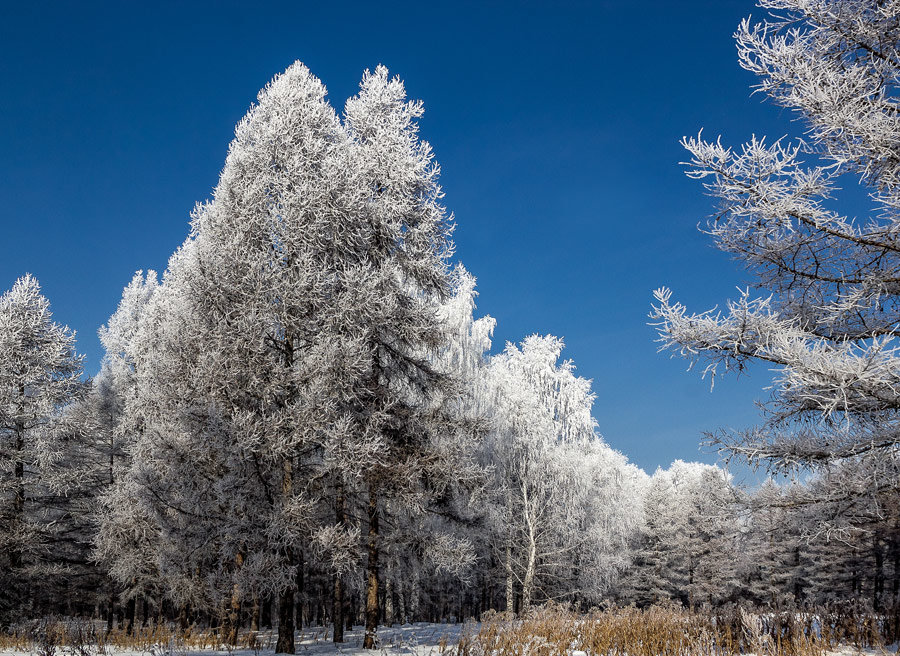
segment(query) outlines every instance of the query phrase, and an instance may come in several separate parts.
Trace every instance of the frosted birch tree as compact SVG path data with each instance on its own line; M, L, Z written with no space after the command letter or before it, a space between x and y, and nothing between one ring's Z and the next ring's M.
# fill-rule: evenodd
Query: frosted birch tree
M63 406L76 399L83 389L81 377L83 358L74 352L75 334L67 327L54 322L46 298L42 295L37 281L32 275L25 275L0 297L0 505L0 550L2 554L0 612L5 611L17 596L28 597L27 581L40 573L53 514L46 501L64 489L65 479L55 479L55 473L61 468L65 450L51 424Z
M617 559L639 522L640 506L635 487L638 477L628 470L625 459L605 445L596 433L596 422L590 413L595 396L588 380L575 376L572 361L558 362L563 346L562 339L534 335L525 339L519 347L511 344L490 362L490 375L495 389L493 423L486 442L486 458L494 472L495 507L490 511L492 524L497 530L493 541L506 572L506 610L514 611L516 587L521 591L521 609L526 610L535 600L562 597L597 600L625 561Z
M707 229L719 249L732 254L757 277L757 292L745 291L722 312L691 313L665 289L657 290L653 318L658 324L663 345L702 365L706 374L742 369L749 361L763 361L778 370L766 425L740 433L720 432L711 441L724 451L783 472L801 467L826 468L838 461L852 461L860 482L825 491L827 499L845 498L860 489L873 490L896 486L898 479L898 378L900 355L897 350L900 212L900 127L897 84L900 73L900 9L896 3L871 0L763 0L758 4L772 13L766 20L742 22L736 33L740 65L760 77L755 90L796 113L808 129L804 139L793 142L755 138L737 149L696 137L683 140L691 156L689 177L702 180L721 208ZM872 207L868 218L854 219L833 208L839 186L858 182L868 192Z

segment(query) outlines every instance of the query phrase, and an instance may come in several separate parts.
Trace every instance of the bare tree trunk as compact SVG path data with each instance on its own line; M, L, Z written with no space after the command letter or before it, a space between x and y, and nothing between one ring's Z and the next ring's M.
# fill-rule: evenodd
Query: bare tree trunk
M384 600L384 623L389 627L393 626L394 620L393 586L390 580L386 581L384 586L385 590Z
M10 567L14 572L23 566L23 554L18 543L19 537L15 535L15 531L21 528L24 523L25 489L24 484L24 423L16 422L15 427L16 435L14 456L15 460L14 467L14 473L13 522L13 539L9 554ZM20 391L24 398L24 387Z
M893 638L895 641L900 633L900 547L897 543L897 536L899 532L900 526L895 525L892 542L893 560L892 594L893 616Z
M250 614L250 625L247 640L247 646L253 649L259 649L258 639L258 635L260 623L260 602L258 593L254 592L252 596L252 602Z
M295 654L294 634L295 626L295 603L294 586L290 585L281 593L279 601L279 618L278 637L275 650L277 654ZM283 465L282 495L285 500L289 500L293 493L293 464L291 458L286 458ZM289 567L294 565L294 550L288 547L285 554L285 566Z
M344 641L344 594L342 577L340 573L334 575L333 643L341 643ZM339 482L336 486L335 504L336 508L336 519L339 526L344 527L346 520L344 492L344 488L343 484Z
M532 602L535 576L536 572L537 549L536 534L537 527L535 525L534 515L531 511L531 505L526 482L522 481L522 487L523 499L525 508L524 513L524 518L526 523L528 543L527 544L527 554L526 567L522 582L522 606L521 610L523 614L527 612Z
M379 616L379 595L378 564L379 552L378 541L379 531L377 497L377 493L374 486L370 485L369 490L368 513L369 530L366 596L365 619L365 633L363 649L376 649L376 635Z
M900 608L900 545L897 544L897 537L892 540L893 561L892 594L892 600L895 608ZM900 530L895 530L895 536L900 535ZM900 529L898 525L897 529Z
M106 619L106 634L111 633L114 627L114 623L115 601L116 597L111 583L110 582L109 591L109 596Z
M185 604L180 606L178 616L178 624L179 630L183 633L185 633L189 627L189 608L187 604Z
M873 540L873 549L875 561L875 566L873 586L873 610L877 612L882 612L882 599L884 588L884 555L880 541L880 536L876 533Z
M272 629L272 612L273 598L268 596L263 599L261 611L261 624L263 628Z
M133 596L127 601L126 616L126 632L128 636L134 635L135 630L136 612L136 600Z
M238 584L234 583L232 587L232 593L229 602L229 606L225 614L226 627L224 638L226 644L233 646L237 645L240 622L241 604L241 591ZM240 570L244 561L244 556L240 551L235 555L234 564L236 572Z
M522 613L526 612L530 607L532 602L534 582L536 567L536 547L533 541L530 541L528 547L528 554L526 568L522 584Z
M260 617L261 607L259 597L257 593L253 593L252 602L250 624L250 632L255 635L259 630L260 624Z
M291 586L281 593L279 600L279 616L278 637L275 652L277 654L295 654L294 633L295 628L294 621L294 591Z
M505 562L506 580L505 590L506 602L506 612L510 613L514 613L514 586L512 556L512 536L508 534L506 544Z
M339 575L334 575L333 580L333 611L332 615L333 627L333 643L342 643L344 640L344 598L342 577Z
M398 592L399 621L405 625L409 622L407 610L407 604L406 600L407 592L406 585L405 587L401 581Z
M241 602L239 586L234 583L230 600L230 606L227 618L228 624L226 639L226 643L231 646L236 646L238 641Z
M305 586L305 563L304 554L301 550L297 557L297 572L296 576L297 590L295 600L295 629L299 631L303 628L305 620L304 618Z

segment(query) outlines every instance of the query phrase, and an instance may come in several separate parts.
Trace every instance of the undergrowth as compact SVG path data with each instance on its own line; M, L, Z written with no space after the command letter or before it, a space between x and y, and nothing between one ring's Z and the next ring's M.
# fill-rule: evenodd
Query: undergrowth
M442 638L436 648L439 655L454 656L570 656L576 652L598 656L739 656L749 654L760 656L823 656L841 646L881 649L897 640L898 616L874 613L849 603L814 609L769 610L755 611L736 605L710 612L688 610L676 605L616 608L580 614L556 603L534 608L522 618L492 611L484 614L480 623L471 622L463 629L458 645ZM0 650L48 656L111 656L122 651L136 651L154 656L181 656L195 651L246 649L269 654L274 650L274 633L241 631L230 645L225 632L215 628L177 629L175 623L152 623L129 631L121 627L108 632L104 622L75 619L48 618L21 624L0 633ZM316 643L327 641L327 632L313 637Z
M816 611L754 612L735 606L712 613L693 612L674 605L654 606L644 609L629 607L579 614L557 605L548 605L534 609L521 619L515 619L508 614L489 612L482 619L482 624L465 631L456 651L459 656L563 656L577 652L605 656L737 656L743 654L755 654L759 656L821 656L841 645L851 645L857 648L884 648L890 623L880 616L826 609Z

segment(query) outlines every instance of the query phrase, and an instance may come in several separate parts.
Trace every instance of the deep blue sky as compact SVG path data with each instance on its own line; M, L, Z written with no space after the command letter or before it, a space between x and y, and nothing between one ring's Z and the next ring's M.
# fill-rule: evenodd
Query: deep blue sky
M496 347L534 332L562 335L581 375L594 379L596 418L607 441L649 471L676 458L716 460L697 449L702 430L750 425L759 419L754 403L771 378L763 367L745 378L721 380L714 391L680 360L658 354L647 318L653 288L666 284L691 307L700 311L732 297L748 276L695 229L714 209L699 184L683 176L680 136L700 130L738 144L754 132L777 137L797 127L786 113L749 95L753 77L738 67L731 35L742 17L760 12L748 0L620 1L574 3L309 3L300 2L2 3L0 16L0 290L28 271L38 277L58 319L76 329L90 374L98 370L101 350L95 331L115 309L122 289L137 268L163 270L169 255L186 237L191 206L210 195L236 124L265 82L299 58L325 83L337 108L355 91L363 70L383 63L405 80L410 96L426 102L422 130L442 166L447 205L457 216L457 256L479 280L479 310L497 317Z

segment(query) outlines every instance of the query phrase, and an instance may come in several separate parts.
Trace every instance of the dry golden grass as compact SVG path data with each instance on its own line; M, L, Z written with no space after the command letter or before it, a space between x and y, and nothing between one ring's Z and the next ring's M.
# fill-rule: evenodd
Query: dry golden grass
M174 653L208 650L246 649L257 650L268 647L256 632L239 632L236 644L226 645L219 629L201 629L193 626L185 630L177 630L173 624L152 622L145 626L136 627L132 633L121 627L107 632L105 623L88 620L69 620L43 619L36 622L18 627L8 632L0 632L0 650L19 652L44 656L63 654L79 656L99 656L124 651L151 653L163 651Z
M467 625L458 644L453 644L445 636L439 640L436 653L446 656L569 656L576 650L594 656L737 656L751 654L759 656L822 656L842 645L877 649L893 641L900 616L875 615L846 604L812 611L750 612L737 606L711 613L693 612L674 605L655 606L645 609L629 607L577 614L558 604L534 608L523 618L517 619L505 613L486 613L480 624ZM186 653L207 650L249 649L261 654L273 651L275 633L239 632L236 645L224 645L224 633L217 629L191 628L179 631L172 623L152 623L129 632L122 628L107 632L105 624L100 621L43 619L0 634L0 650L48 656L101 656L126 651L148 653ZM315 644L328 641L328 629L313 636Z
M560 606L547 606L532 610L524 619L515 620L504 614L487 614L481 626L464 634L457 648L458 656L563 656L578 651L605 656L735 656L751 653L761 656L822 656L840 644L850 644L860 647L878 647L884 644L872 618L856 618L855 622L833 625L819 615L807 613L755 614L735 608L728 612L713 615L693 612L674 606L655 606L642 610L632 607L593 612L587 615L576 614Z

